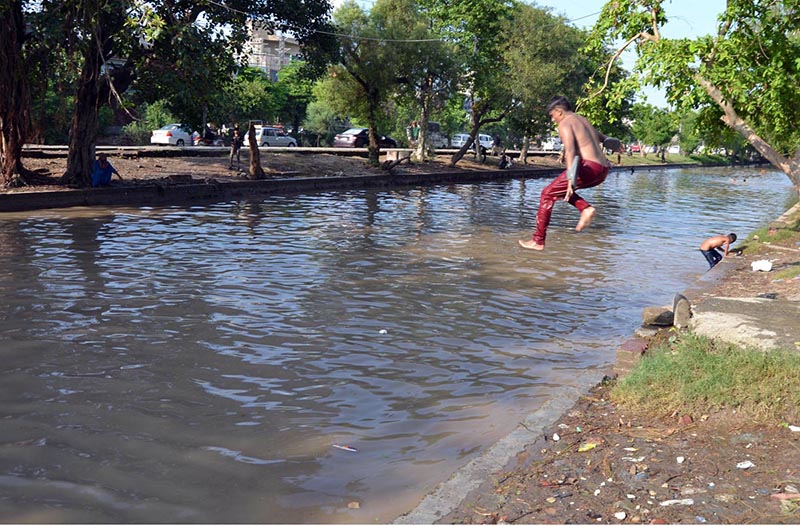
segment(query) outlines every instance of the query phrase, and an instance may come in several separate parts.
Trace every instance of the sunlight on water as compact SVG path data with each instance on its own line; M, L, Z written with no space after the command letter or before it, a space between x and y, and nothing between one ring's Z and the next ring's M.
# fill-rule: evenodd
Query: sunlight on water
M385 522L413 507L423 494L490 445L548 399L552 387L575 383L578 372L609 367L616 346L638 326L643 306L666 304L707 269L697 245L711 234L737 232L741 237L780 214L789 204L790 184L783 174L719 169L612 173L602 187L582 192L599 210L591 229L576 234L577 213L563 202L556 207L544 255L520 250L515 240L530 236L543 179L385 191L351 191L187 207L58 210L0 216L0 286L4 300L0 326L3 414L0 448L0 516L7 522ZM749 174L747 184L731 184L731 176Z

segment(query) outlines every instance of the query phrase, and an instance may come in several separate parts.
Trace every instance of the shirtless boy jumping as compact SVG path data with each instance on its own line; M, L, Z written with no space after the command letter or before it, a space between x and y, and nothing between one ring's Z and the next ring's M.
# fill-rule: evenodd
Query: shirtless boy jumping
M554 179L541 193L536 229L531 240L519 240L519 244L524 248L534 250L544 250L546 233L551 217L553 207L556 201L562 198L578 209L581 214L575 230L580 231L589 226L595 216L595 208L573 191L577 189L588 188L601 184L606 178L611 164L605 156L601 146L602 141L618 141L600 134L583 116L575 114L567 97L557 96L552 99L547 109L549 116L557 124L559 135L563 145L567 169ZM578 168L574 182L567 176L571 169ZM579 166L572 167L578 156Z

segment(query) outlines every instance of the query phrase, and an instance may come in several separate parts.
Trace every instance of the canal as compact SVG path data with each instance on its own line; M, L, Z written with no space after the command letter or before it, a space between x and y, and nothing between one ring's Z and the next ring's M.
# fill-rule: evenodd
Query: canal
M741 239L788 208L792 189L785 175L771 171L721 168L612 173L602 187L580 192L599 210L590 230L576 234L577 213L565 203L556 205L545 254L522 251L515 241L532 233L540 190L550 179L381 190L334 192L187 207L75 209L0 215L0 518L3 522L204 523L385 523L414 507L425 493L510 431L557 387L573 384L581 372L606 369L613 363L615 346L637 329L644 306L666 304L708 268L697 246L709 235L736 232Z

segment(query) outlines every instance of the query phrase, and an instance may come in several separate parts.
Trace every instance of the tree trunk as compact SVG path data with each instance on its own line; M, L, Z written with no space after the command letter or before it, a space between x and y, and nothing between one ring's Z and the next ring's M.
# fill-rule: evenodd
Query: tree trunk
M64 183L71 186L86 187L90 185L91 176L95 155L95 147L98 131L99 86L101 58L95 47L90 46L85 56L74 107L73 117L69 134L69 150L66 170L62 178Z
M430 157L432 149L430 143L428 129L428 124L430 116L430 109L433 85L432 86L433 79L429 77L426 80L420 102L421 112L419 122L419 134L417 143L410 159L415 162L424 162Z
M522 146L521 148L519 160L523 165L527 164L529 144L530 144L530 140L528 136L524 136L522 142Z
M741 135L765 158L774 166L785 173L793 185L796 192L800 197L800 149L791 160L777 152L744 121L738 115L731 104L725 100L724 95L721 90L705 78L697 77L697 81L724 112L722 119L726 124Z
M253 180L264 179L265 177L265 173L260 162L260 151L255 136L255 125L251 122L249 126L248 133L249 159L249 179Z
M4 187L13 184L16 177L28 173L21 164L22 149L27 139L27 132L30 122L31 104L25 65L22 54L25 27L21 1L6 2L0 8L0 95L0 148L0 181Z

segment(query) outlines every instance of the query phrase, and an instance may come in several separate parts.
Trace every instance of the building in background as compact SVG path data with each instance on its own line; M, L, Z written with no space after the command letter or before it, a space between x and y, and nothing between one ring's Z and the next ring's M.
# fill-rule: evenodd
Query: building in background
M282 33L272 34L262 29L252 29L251 38L245 49L248 65L260 69L266 73L272 81L277 81L278 70L301 57L301 49L297 40Z

